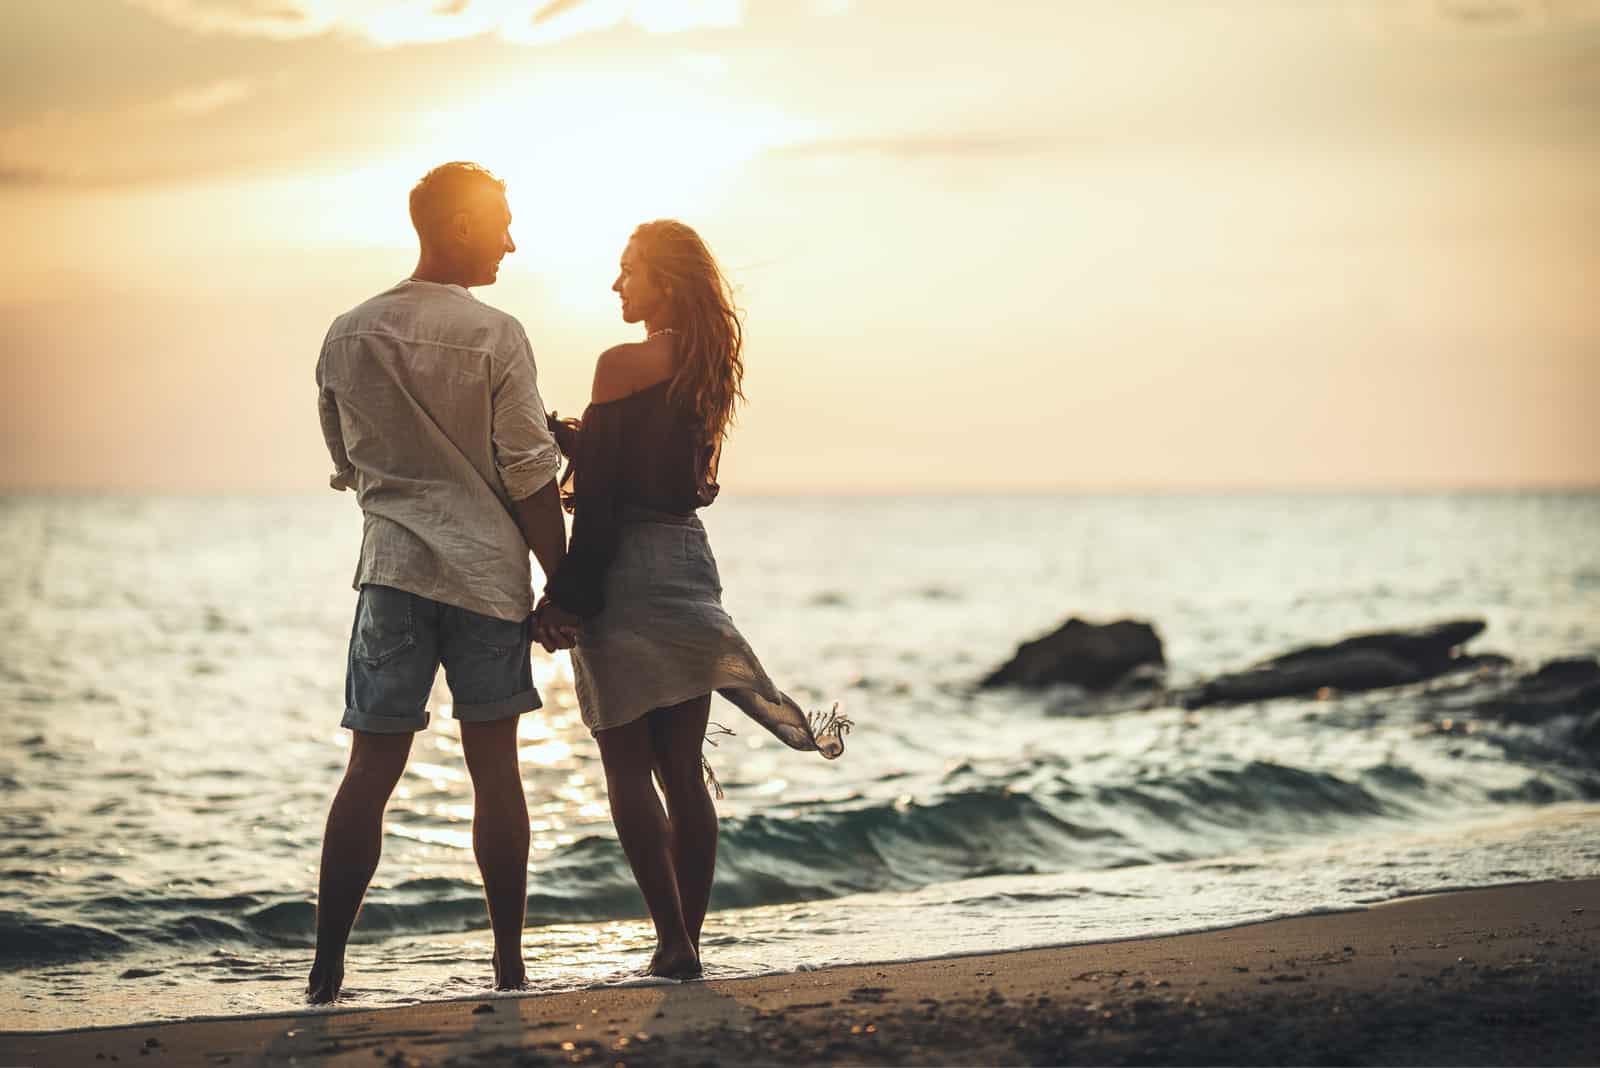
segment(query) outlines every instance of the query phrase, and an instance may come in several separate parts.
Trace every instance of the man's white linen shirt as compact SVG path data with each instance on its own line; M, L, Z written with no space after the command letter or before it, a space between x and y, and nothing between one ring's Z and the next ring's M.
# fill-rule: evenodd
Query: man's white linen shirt
M518 319L480 302L462 287L407 279L337 318L324 341L317 367L320 423L335 470L329 484L336 490L354 488L364 516L363 541L354 583L388 585L498 619L521 620L533 609L529 548L509 508L556 479L561 455L547 426L530 344Z

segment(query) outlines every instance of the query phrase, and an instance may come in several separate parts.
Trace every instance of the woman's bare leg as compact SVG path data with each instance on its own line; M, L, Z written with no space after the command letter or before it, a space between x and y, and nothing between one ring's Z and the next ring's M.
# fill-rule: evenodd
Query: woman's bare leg
M618 837L645 901L656 931L657 947L649 968L651 974L677 978L693 978L701 973L698 955L685 927L683 910L669 846L670 828L651 779L654 756L647 719L642 717L634 722L595 733L606 774L609 803Z
M648 717L656 770L666 799L670 831L670 848L686 929L698 953L701 931L712 887L718 840L717 814L702 774L701 754L709 714L710 694L706 694L675 706L653 710Z

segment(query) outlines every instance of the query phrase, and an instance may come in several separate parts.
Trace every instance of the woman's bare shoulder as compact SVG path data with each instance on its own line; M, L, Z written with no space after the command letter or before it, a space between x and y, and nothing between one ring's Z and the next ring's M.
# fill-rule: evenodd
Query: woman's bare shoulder
M647 341L618 344L603 352L597 362L592 388L591 402L604 403L622 398L649 386L660 380L671 369L663 365L658 349Z

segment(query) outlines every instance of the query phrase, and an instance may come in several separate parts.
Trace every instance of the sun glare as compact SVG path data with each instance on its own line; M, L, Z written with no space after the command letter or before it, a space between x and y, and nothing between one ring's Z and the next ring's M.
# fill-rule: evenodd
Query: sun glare
M537 255L542 273L601 268L617 257L617 243L639 222L665 215L703 220L736 181L743 165L765 150L808 135L804 123L651 77L568 77L539 79L520 89L468 107L430 110L420 115L415 141L379 163L333 178L317 178L317 199L332 208L321 217L340 220L317 235L323 240L359 245L398 245L412 242L404 205L406 191L430 166L453 158L479 161L506 179L514 217L513 238Z

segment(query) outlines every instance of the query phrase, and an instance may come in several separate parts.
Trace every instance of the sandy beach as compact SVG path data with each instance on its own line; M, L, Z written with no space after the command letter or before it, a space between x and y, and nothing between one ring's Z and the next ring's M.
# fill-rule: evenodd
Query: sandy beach
M1600 880L1573 880L1409 898L1354 912L1299 918L1189 935L657 987L599 989L547 996L450 1002L361 1012L206 1021L0 1037L0 1062L6 1065L179 1064L244 1066L294 1064L426 1066L582 1064L1593 1064L1600 1060L1600 937Z

